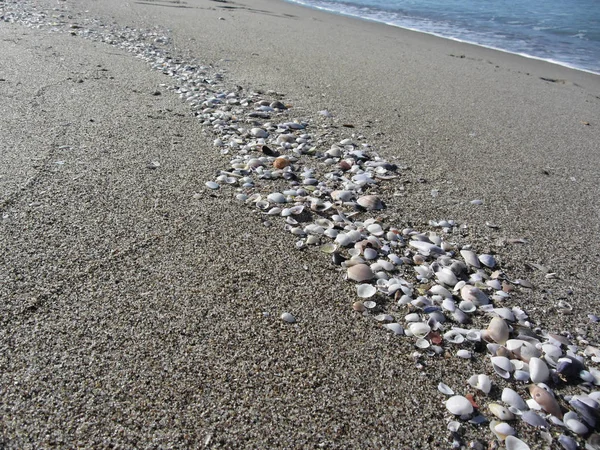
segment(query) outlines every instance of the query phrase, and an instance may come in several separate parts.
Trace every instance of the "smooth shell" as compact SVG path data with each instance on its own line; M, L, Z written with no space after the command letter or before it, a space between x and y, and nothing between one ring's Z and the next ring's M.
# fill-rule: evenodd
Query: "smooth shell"
M473 411L473 406L469 400L465 397L458 395L451 397L446 401L446 407L449 412L455 415L462 416L471 414Z
M347 273L348 279L360 282L371 280L374 276L373 272L369 266L365 264L357 264L348 268Z

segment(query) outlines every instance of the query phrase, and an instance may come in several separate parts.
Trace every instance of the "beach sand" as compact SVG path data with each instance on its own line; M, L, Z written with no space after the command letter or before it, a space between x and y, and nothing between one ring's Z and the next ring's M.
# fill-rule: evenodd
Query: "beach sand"
M230 160L212 147L212 139L177 96L160 86L169 80L123 50L75 36L0 22L0 93L2 101L0 172L0 332L1 440L6 448L220 448L450 448L453 438L446 428L449 417L437 385L442 381L462 394L473 391L465 382L472 374L492 372L483 353L469 361L459 360L451 347L445 356L413 360L414 340L394 337L374 321L351 310L355 289L327 256L315 249L296 251L294 238L277 221L266 227L260 215L234 201L233 190L208 191L204 185ZM429 220L452 219L469 226L467 239L480 252L493 252L508 275L530 280L537 288L515 292L510 303L526 309L536 327L553 332L567 332L599 344L598 324L590 321L587 314L599 314L600 77L538 61L370 22L333 15L274 0L231 1L191 0L185 2L68 0L35 2L67 13L57 20L84 26L84 18L96 18L110 26L171 29L174 54L219 67L228 82L246 89L280 91L299 116L329 109L333 129L362 135L385 159L409 168L382 190L387 206L381 215L386 223L425 229ZM461 433L465 445L478 439L483 446L494 438L487 427L464 424ZM545 448L537 432L520 424L517 434L533 448ZM498 399L505 382L495 376L490 399ZM285 310L299 319L293 326L278 320ZM541 264L558 275L552 280L529 264ZM561 299L573 305L569 315L555 307ZM527 244L509 245L507 238L526 238Z

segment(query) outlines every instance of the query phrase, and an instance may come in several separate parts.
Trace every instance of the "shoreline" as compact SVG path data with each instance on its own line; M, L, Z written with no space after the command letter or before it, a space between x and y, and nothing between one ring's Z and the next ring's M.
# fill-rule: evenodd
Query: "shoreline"
M310 5L290 0L282 0L282 1L303 7L328 13L356 19L385 25L413 32L425 34L439 38L470 45L476 46L482 48L496 51L552 64L566 68L586 73L600 76L600 71L597 72L592 70L576 66L570 63L547 58L540 57L526 53L519 52L488 45L444 35L439 33L427 31L421 29L404 26L393 23L361 16L314 5Z
M221 2L191 0L181 9L165 1L152 4L69 0L53 13L63 32L5 27L8 61L21 62L1 85L19 108L5 125L17 163L2 184L15 191L2 222L5 283L0 285L6 307L4 344L11 353L3 360L2 387L6 386L4 437L16 447L25 433L37 443L95 447L101 442L127 446L210 447L449 448L454 440L483 449L494 439L488 427L464 423L456 435L446 428L452 417L437 386L441 381L461 393L474 393L484 416L492 417L484 405L499 398L502 387L513 386L525 397L525 387L494 375L485 352L472 345L473 357L465 361L455 355L460 346L446 345L443 356L420 355L411 336L395 336L372 316L353 311L357 289L318 247L295 248L298 239L259 210L237 202L235 187L207 188L205 184L229 167L235 145L226 154L214 141L241 133L238 128L267 127L266 120L240 115L223 135L187 101L186 81L151 69L127 50L137 42L133 28L173 30L163 42L161 33L144 37L149 43L158 38L178 62L207 66L199 89L252 99L243 109L253 110L259 99L282 101L289 109L274 113L272 123L299 121L323 151L348 139L399 167L398 177L368 190L384 197L387 208L372 215L384 225L433 232L461 248L469 243L480 253L492 253L510 277L531 280L535 290L517 284L505 306L526 309L537 333L556 332L600 344L598 325L587 314L600 315L597 277L599 244L588 238L598 233L598 125L594 121L600 106L597 79L465 45L447 45L446 40L373 26L283 6L281 1ZM84 33L87 26L128 40L122 48L68 34ZM468 387L465 380L479 372L493 376L494 389L488 396ZM539 433L517 422L518 435L533 448L543 448ZM401 322L408 311L381 294L380 307ZM329 171L321 159L301 159L300 167ZM446 234L430 221L455 220L460 226ZM265 179L257 188L283 191L287 183ZM35 173L34 182L21 186L20 166ZM576 385L555 386L561 398L580 391ZM474 327L486 327L489 316L476 314ZM292 312L297 323L282 323L281 312ZM319 114L327 108L334 117Z

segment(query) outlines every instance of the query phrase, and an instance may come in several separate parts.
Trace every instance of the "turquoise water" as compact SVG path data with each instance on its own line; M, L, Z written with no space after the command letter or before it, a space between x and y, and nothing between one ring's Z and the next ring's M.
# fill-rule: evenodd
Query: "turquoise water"
M535 58L541 59L567 66L600 74L600 0L400 0L287 0L295 3L393 25Z

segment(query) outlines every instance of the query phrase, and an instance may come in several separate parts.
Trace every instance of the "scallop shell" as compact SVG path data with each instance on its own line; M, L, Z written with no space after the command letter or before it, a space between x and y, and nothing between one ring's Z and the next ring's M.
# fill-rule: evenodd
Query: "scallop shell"
M373 271L371 269L368 265L364 264L357 264L348 268L347 273L348 279L353 280L359 282L367 281L373 279L374 275Z
M372 285L368 284L361 284L356 286L358 296L362 298L369 298L373 296L377 291L376 287Z
M451 397L446 401L446 407L449 412L455 415L462 416L471 414L473 411L473 406L469 400L465 397L458 395Z
M368 210L379 210L384 208L382 201L375 195L367 195L358 198L357 204Z

